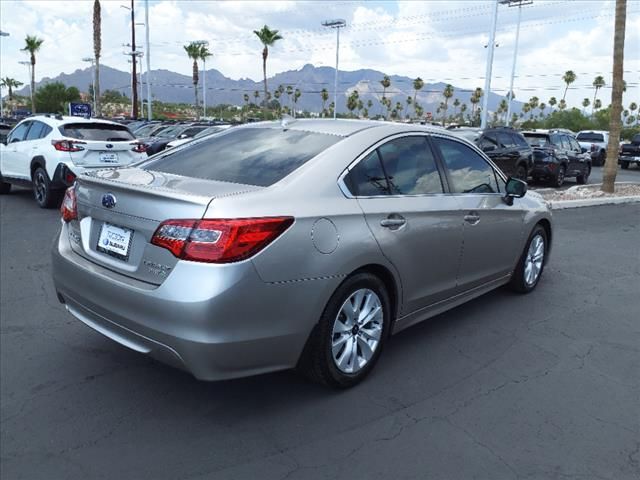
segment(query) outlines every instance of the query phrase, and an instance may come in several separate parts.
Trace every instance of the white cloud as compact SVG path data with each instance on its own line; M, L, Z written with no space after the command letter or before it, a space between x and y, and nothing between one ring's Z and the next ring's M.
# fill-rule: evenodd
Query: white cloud
M332 67L335 62L335 32L319 25L326 18L345 18L349 26L341 32L341 69L370 68L401 75L420 76L427 81L446 81L460 88L483 87L487 44L492 4L489 0L465 1L263 1L202 1L150 0L151 48L152 67L189 73L191 64L181 47L190 40L207 39L215 56L206 64L232 78L261 79L261 46L252 31L266 24L281 31L286 38L271 49L268 66L269 74L299 68L307 63ZM531 5L523 8L516 84L516 98L523 100L535 95L542 99L562 95L562 73L570 68L578 73L578 79L567 94L568 104L575 105L592 94L591 80L600 73L611 83L614 2L607 0L537 0ZM11 37L2 37L0 75L27 80L27 69L17 62L27 58L20 50L25 34L36 34L46 40L37 58L36 78L51 77L85 67L80 58L92 55L92 0L60 1L1 0L0 5L0 28L10 33ZM130 13L119 6L130 2L123 0L102 0L102 63L128 71L123 43L130 43ZM516 8L500 7L492 86L496 91L507 92L515 34ZM637 2L629 2L628 8L625 68L628 87L625 101L638 100L640 89L640 16ZM144 22L144 1L136 0L136 22ZM144 41L144 27L137 26L137 44ZM604 100L611 90L605 89L601 95Z

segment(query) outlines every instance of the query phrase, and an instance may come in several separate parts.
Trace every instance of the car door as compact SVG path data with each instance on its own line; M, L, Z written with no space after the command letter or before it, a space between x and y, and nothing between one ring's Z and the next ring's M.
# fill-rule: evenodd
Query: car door
M378 243L384 256L394 265L401 280L402 294L402 315L406 315L450 296L456 287L456 278L462 239L462 225L457 203L454 198L445 194L442 178L432 150L425 135L408 135L386 140L369 151L349 172L346 181L363 211L367 224Z
M22 167L25 148L25 139L32 123L30 120L17 125L7 138L7 143L6 147L3 151L0 166L3 176L23 179L30 177L25 175Z
M504 147L500 142L495 132L485 132L480 138L477 143L480 149L503 171L509 175L508 171L510 170L509 165L509 158L506 154L506 151Z
M433 141L445 167L452 198L457 201L460 212L460 220L463 225L463 246L457 280L457 293L466 291L481 285L504 277L512 272L520 255L521 241L523 230L524 210L517 201L510 206L503 200L504 192L504 180L478 152L466 145L454 139L434 136Z
M579 169L577 152L575 152L571 143L569 135L564 134L559 135L561 141L562 147L566 155L567 159L567 176L575 176Z
M572 158L573 165L572 169L575 169L576 175L580 175L587 172L589 168L588 163L591 155L582 152L579 144L576 139L570 136L567 136L568 140L570 144L573 155L573 160Z

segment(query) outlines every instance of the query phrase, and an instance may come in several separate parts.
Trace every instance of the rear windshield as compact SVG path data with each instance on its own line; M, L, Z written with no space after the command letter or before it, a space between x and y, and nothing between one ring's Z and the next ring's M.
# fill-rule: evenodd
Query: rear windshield
M136 139L131 133L126 126L120 125L101 123L71 123L59 127L61 134L66 137L82 140L99 141L128 141Z
M524 136L526 140L531 147L543 147L550 146L549 136L545 134L535 134L525 133Z
M604 142L604 137L602 134L598 133L579 133L576 137L578 141L589 142Z
M339 141L342 137L318 133L270 128L239 128L204 139L185 148L170 152L144 165L144 169L191 177L260 186L269 186L277 182L329 147Z

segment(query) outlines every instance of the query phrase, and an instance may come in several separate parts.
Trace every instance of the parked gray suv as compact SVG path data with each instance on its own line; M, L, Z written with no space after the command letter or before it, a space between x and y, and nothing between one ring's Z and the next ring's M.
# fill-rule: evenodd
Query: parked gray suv
M507 178L476 146L441 129L372 121L301 120L286 124L272 122L246 125L187 143L130 168L109 169L82 175L66 193L61 210L63 224L53 252L53 277L58 298L74 317L119 343L191 372L198 379L217 380L297 367L313 379L335 387L350 387L364 378L373 367L390 335L505 284L524 294L535 289L548 258L552 237L551 215L546 203L520 180Z

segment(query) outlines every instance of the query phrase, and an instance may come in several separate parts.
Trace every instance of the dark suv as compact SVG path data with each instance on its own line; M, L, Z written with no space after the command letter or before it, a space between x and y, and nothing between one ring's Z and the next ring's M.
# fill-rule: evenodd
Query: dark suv
M508 127L503 127L489 128L484 130L463 127L451 131L473 142L507 175L526 181L532 170L533 166L533 156L532 149L529 145L524 137L518 132Z
M545 130L524 131L522 133L533 150L534 165L531 175L534 181L546 180L552 186L561 187L566 177L575 177L579 184L586 184L591 171L591 158L589 153L584 153L574 136L563 131Z

